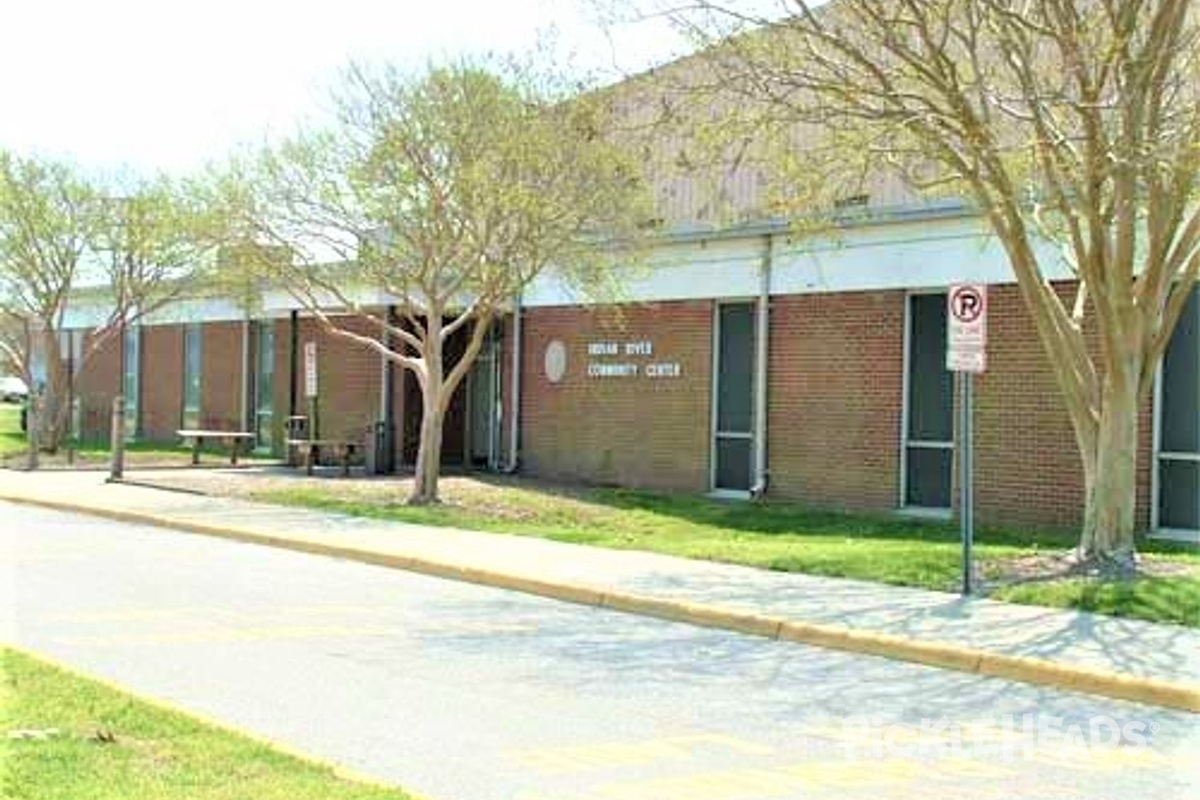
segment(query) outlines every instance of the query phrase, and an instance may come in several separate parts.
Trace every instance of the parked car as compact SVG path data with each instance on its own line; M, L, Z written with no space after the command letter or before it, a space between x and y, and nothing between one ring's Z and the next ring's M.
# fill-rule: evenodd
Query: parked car
M20 403L25 402L28 398L28 389L25 383L21 379L14 377L0 377L0 401L14 403Z

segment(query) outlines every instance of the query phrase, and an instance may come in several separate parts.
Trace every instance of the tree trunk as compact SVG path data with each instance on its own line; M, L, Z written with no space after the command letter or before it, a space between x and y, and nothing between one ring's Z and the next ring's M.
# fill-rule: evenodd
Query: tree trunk
M441 408L440 395L441 382L437 381L436 389L431 380L423 392L423 409L418 454L413 489L408 502L414 505L427 505L439 502L438 489L438 482L440 474L444 414Z
M422 415L417 463L412 492L407 502L414 505L434 504L438 502L438 480L440 475L444 412L441 400L445 386L441 337L439 330L431 330L425 342L423 356L425 363L424 379L421 383L422 397ZM440 319L440 313L435 316L431 312L430 319Z
M66 366L63 362L58 347L48 348L46 371L46 388L41 411L41 441L42 449L51 454L57 453L64 440L69 414L66 392L67 381Z
M1137 369L1127 369L1120 371L1111 371L1104 381L1096 449L1094 453L1085 454L1085 474L1086 500L1085 517L1080 546L1080 555L1088 562L1106 571L1128 572L1134 568L1134 540L1138 435L1138 408Z
M26 416L26 428L28 448L28 469L37 470L40 466L41 438L41 415L40 411L41 401L36 387L30 376L26 383L29 388Z

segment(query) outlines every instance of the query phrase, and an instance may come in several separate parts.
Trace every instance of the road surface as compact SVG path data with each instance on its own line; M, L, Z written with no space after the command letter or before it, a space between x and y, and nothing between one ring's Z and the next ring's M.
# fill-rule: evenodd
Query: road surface
M676 624L348 562L0 503L0 637L149 695L182 705L439 800L756 800L760 798L1108 798L1195 796L1200 748L1200 716L863 656Z

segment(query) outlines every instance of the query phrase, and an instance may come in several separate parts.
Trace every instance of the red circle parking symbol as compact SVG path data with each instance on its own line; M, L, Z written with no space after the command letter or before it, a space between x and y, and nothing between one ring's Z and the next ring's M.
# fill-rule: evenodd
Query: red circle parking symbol
M956 288L951 297L951 312L958 322L969 324L978 320L984 312L985 300L978 288L973 286L961 286Z

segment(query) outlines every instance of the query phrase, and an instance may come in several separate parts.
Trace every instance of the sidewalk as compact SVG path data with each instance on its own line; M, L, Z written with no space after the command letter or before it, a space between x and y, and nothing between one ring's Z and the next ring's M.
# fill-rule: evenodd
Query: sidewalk
M197 533L347 558L577 602L788 640L914 661L927 664L1200 712L1200 632L1185 628L983 600L964 600L954 595L864 582L773 572L638 552L609 550L529 538L376 521L328 513L126 485L106 485L101 473L25 473L0 470L0 499L171 527Z

